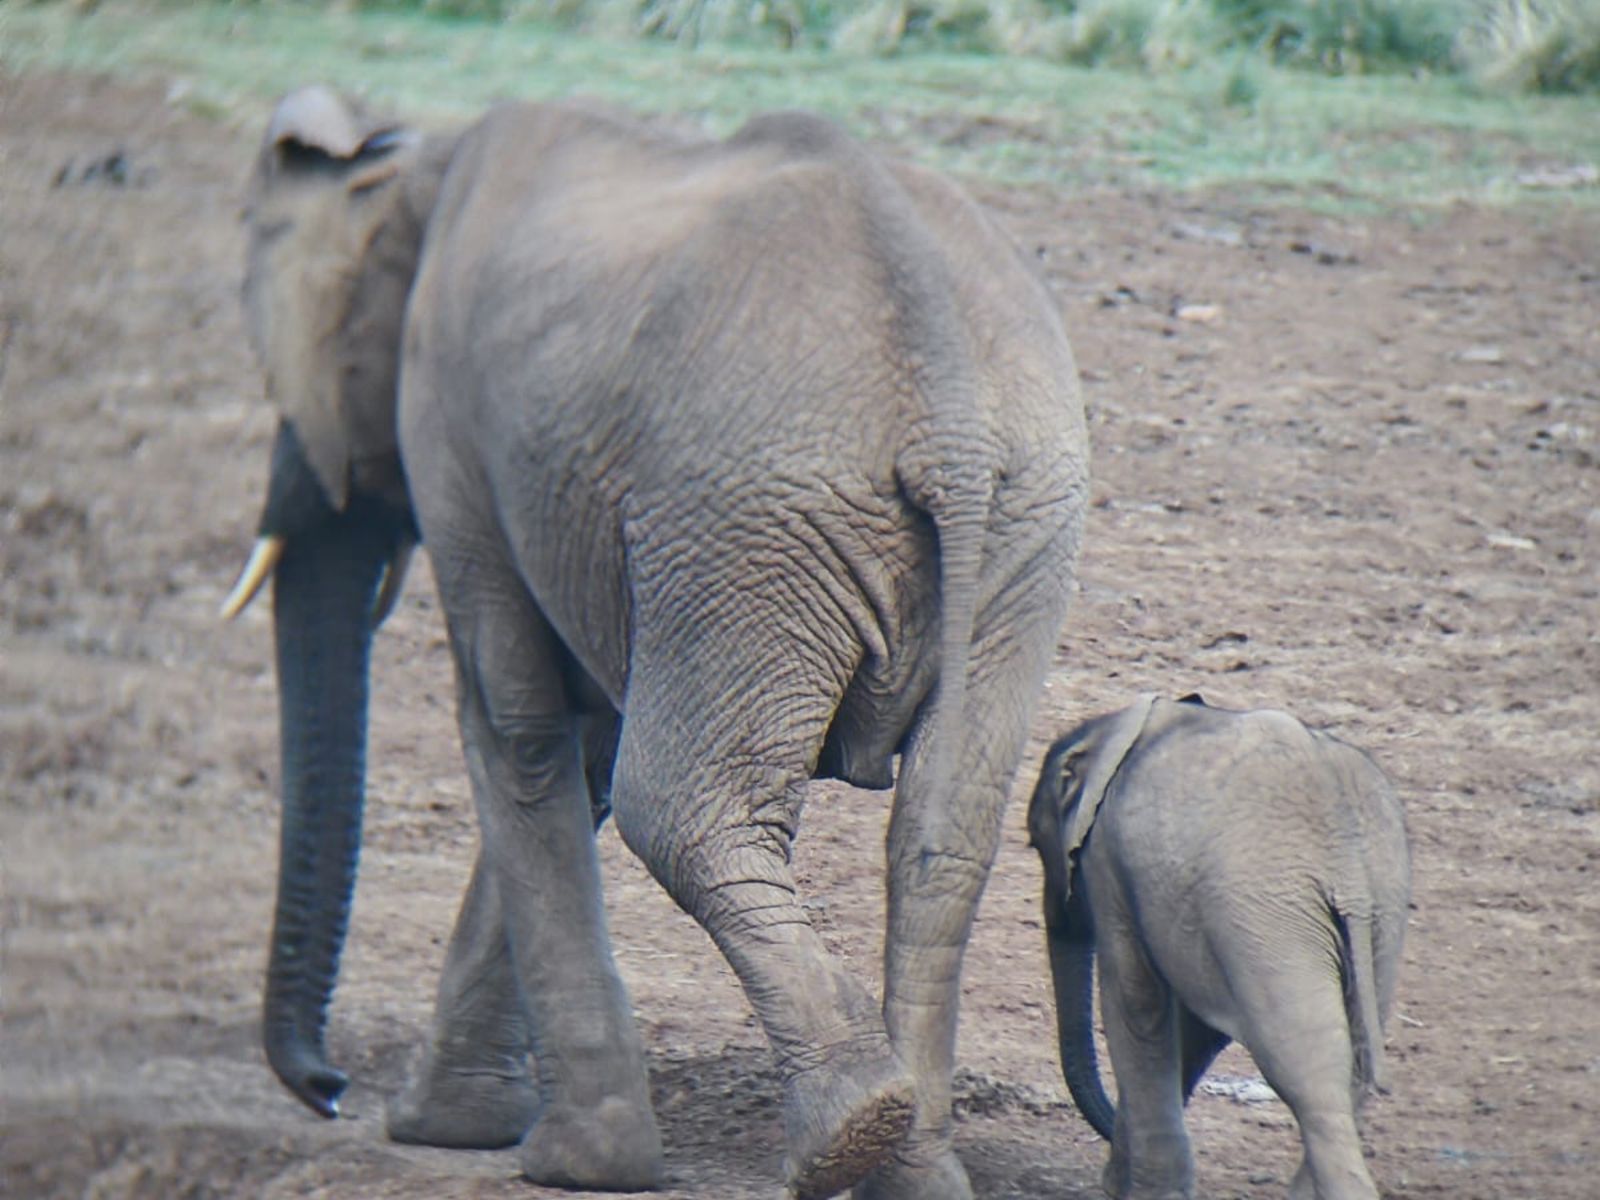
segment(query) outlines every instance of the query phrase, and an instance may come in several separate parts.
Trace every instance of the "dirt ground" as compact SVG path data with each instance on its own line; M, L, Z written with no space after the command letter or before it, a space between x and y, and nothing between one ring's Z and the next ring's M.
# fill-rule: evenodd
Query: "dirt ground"
M1227 198L991 191L986 195L1046 266L1072 328L1092 409L1096 480L1080 599L1062 638L1019 793L1053 732L1146 690L1285 707L1374 751L1408 801L1417 892L1390 1048L1393 1090L1368 1110L1372 1167L1387 1197L1580 1199L1600 1195L1600 221L1553 204L1525 212L1452 208L1421 224L1245 210ZM330 1048L354 1079L343 1121L311 1117L268 1074L256 1037L276 848L276 724L267 604L226 627L214 615L254 532L273 420L240 333L238 196L255 134L183 114L160 88L40 75L0 79L0 808L4 874L0 1194L9 1197L525 1197L514 1154L430 1151L385 1143L380 1114L426 1029L434 980L477 839L456 746L443 632L424 566L378 642L367 845ZM780 1151L775 1078L743 997L707 939L674 908L608 829L600 836L614 941L648 1045L675 1196L732 1200L778 1195ZM1056 1063L1035 864L1017 802L968 957L960 1051L958 1143L982 1197L1095 1197L1103 1148L1066 1100ZM797 854L817 925L865 979L877 980L885 796L829 787L812 797ZM1281 1197L1298 1153L1286 1108L1202 1093L1189 1111L1203 1195ZM1254 1068L1234 1049L1216 1067L1237 1082Z

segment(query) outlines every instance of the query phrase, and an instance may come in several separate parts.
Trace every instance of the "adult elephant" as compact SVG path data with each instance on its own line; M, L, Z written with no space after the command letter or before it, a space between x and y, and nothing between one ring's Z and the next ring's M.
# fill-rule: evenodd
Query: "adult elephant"
M605 930L586 779L606 780L621 837L726 954L764 1027L784 1078L789 1184L797 1196L968 1197L971 1189L950 1148L950 1088L961 956L998 839L1003 803L1068 603L1087 492L1086 439L1074 363L1049 293L1012 245L958 188L930 172L885 162L824 121L797 113L759 117L723 143L685 139L624 117L576 105L502 105L459 134L424 137L375 121L325 88L289 95L273 114L251 182L246 305L280 426L258 548L226 608L238 610L273 568L285 787L282 856L265 1010L266 1051L278 1075L311 1108L332 1116L345 1079L326 1062L323 1039L359 846L368 643L417 535L431 554L458 674L460 731L484 837L446 960L428 1055L388 1120L393 1137L448 1145L522 1144L523 1171L538 1182L605 1189L656 1185L663 1166L640 1042ZM826 952L799 902L789 860L807 780L825 775L896 792L888 845L888 926L882 1006Z

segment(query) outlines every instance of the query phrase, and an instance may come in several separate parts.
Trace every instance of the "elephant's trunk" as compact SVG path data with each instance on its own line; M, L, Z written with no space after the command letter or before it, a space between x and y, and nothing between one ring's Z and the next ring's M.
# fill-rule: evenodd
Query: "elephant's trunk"
M323 1036L347 926L361 840L369 669L376 592L399 543L399 524L391 510L357 496L346 509L289 538L273 582L280 709L282 816L278 887L264 1005L264 1043L269 1062L286 1087L321 1116L334 1117L347 1078L327 1063Z
M1116 1112L1103 1087L1093 1035L1093 986L1094 934L1093 917L1080 873L1074 869L1070 894L1065 901L1047 891L1044 903L1050 961L1055 994L1060 1055L1065 1081L1079 1111L1102 1138L1112 1140Z

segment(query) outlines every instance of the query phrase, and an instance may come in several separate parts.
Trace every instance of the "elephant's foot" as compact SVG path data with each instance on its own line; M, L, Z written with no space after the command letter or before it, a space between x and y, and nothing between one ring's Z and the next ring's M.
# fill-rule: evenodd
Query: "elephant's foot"
M797 1200L822 1200L848 1189L884 1162L905 1136L913 1120L915 1106L912 1080L897 1058L886 1047L881 1054L840 1066L814 1069L797 1076L790 1084L785 1113L789 1147L786 1169L790 1194Z
M389 1102L386 1112L386 1131L393 1141L451 1148L497 1149L518 1144L535 1120L539 1107L537 1092L525 1072L445 1070L426 1064L407 1088Z
M665 1170L661 1138L648 1100L609 1096L590 1108L547 1107L528 1133L521 1152L522 1173L533 1183L560 1188L607 1191L645 1191L661 1187Z
M1115 1200L1193 1200L1194 1194L1191 1169L1178 1170L1176 1178L1167 1178L1173 1175L1172 1169L1152 1173L1132 1171L1124 1162L1119 1162L1114 1153L1102 1174L1101 1187L1105 1194Z
M973 1200L973 1191L965 1170L953 1151L946 1150L925 1161L915 1161L903 1150L857 1185L852 1194L852 1200Z

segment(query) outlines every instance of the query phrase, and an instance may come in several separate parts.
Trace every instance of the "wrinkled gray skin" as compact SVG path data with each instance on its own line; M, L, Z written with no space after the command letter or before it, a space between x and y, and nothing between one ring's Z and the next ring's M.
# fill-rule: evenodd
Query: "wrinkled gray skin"
M274 580L284 754L284 845L264 1024L270 1062L307 1105L332 1116L345 1079L326 1062L323 1036L359 845L367 637L418 534L432 560L458 672L460 729L484 843L446 958L431 1045L388 1117L392 1137L455 1147L521 1144L524 1172L538 1183L619 1190L658 1185L664 1170L639 1037L608 943L591 829L608 796L621 837L728 957L766 1031L784 1078L789 1182L794 1194L943 1200L972 1194L950 1146L950 1085L961 957L1000 831L1003 802L1067 608L1088 486L1086 439L1074 364L1051 298L1016 250L960 190L932 173L882 161L825 122L796 113L759 118L723 143L687 140L581 105L501 106L457 136L420 138L373 122L326 89L307 89L279 105L250 189L247 309L271 396L284 416L261 534L283 550ZM789 861L807 781L823 775L896 791L887 849L888 931L882 1004L826 952L798 899Z
M1192 1159L1183 1122L1183 1105L1213 1059L1232 1039L1242 1042L1299 1122L1305 1155L1289 1189L1293 1200L1378 1200L1359 1140L1356 1112L1367 1090L1382 1086L1382 1025L1391 1006L1409 899L1409 853L1401 808L1384 776L1365 754L1276 711L1234 712L1203 705L1145 698L1131 708L1089 721L1053 744L1045 759L1029 811L1030 834L1045 866L1045 910L1065 1077L1078 1107L1112 1147L1102 1186L1116 1200L1175 1200L1193 1195ZM1100 1081L1093 1040L1091 982L1098 953L1102 1017L1120 1098L1114 1112Z

